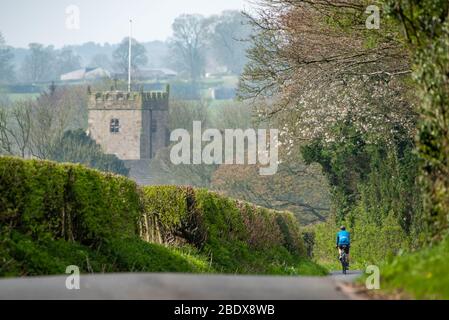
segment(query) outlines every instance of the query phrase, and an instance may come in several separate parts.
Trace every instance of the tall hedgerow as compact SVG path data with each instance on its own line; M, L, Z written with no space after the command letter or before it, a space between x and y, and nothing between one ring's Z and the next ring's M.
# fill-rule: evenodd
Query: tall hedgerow
M305 250L297 221L291 213L273 211L235 200L202 189L198 190L186 187L160 186L141 188L126 177L101 172L77 165L4 157L0 157L0 275L38 275L63 273L67 265L78 265L82 272L155 272L160 271L191 272L264 273L289 274L307 273L322 274L326 271L305 260Z

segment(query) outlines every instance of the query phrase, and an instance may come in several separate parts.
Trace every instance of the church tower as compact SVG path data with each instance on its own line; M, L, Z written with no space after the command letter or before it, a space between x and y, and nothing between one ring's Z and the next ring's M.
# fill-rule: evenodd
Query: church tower
M168 116L169 106L169 85L164 92L126 92L120 91L98 92L89 92L88 107L89 114L88 119L89 134L103 149L106 154L113 154L122 160L148 160L153 158L158 150L167 146L169 142Z

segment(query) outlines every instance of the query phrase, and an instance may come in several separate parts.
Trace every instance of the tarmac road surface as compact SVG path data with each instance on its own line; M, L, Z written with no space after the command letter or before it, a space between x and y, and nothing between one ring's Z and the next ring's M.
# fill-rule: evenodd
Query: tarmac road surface
M0 280L0 299L8 299L71 300L129 300L223 300L342 300L355 298L339 289L342 283L354 281L362 273L358 271L349 271L347 275L343 275L339 272L332 272L328 277L319 277L297 276L293 277L273 276L202 275L168 273L164 274L139 274L135 273L121 274L110 274L80 275L80 290L68 290L65 285L67 276L18 278Z

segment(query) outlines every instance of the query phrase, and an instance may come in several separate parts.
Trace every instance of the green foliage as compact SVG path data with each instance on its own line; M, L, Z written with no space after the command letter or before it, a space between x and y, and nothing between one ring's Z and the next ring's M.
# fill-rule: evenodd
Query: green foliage
M64 273L67 266L72 265L77 265L81 272L87 273L92 272L106 272L119 271L108 261L108 257L102 255L88 247L72 242L61 240L47 240L35 241L31 237L15 231L2 227L2 235L0 245L0 254L1 258L0 269L0 275L5 276L21 276L44 275L60 274Z
M127 272L195 272L200 273L213 271L205 257L201 257L195 252L187 254L176 248L168 248L164 246L156 244L152 244L144 242L139 239L129 239L125 241L117 240L112 240L107 247L109 251L108 255L114 257L117 267L121 270L127 270Z
M316 261L322 265L332 270L338 270L340 267L339 263L337 259L337 250L335 249L336 233L337 229L335 225L335 221L331 216L326 222L313 225L306 228L307 233L312 235L313 241L307 243L309 250L314 261Z
M159 240L163 243L168 243L172 242L183 243L187 242L200 248L204 242L205 234L204 227L201 222L201 217L197 212L194 206L194 201L193 189L184 187L183 188L171 186L157 186L153 187L148 187L143 190L144 195L143 199L144 205L144 226L149 225L146 228L146 240L154 242Z
M136 234L136 222L139 216L140 201L136 192L137 188L134 182L123 177L110 174L103 174L94 170L89 170L79 165L59 165L55 163L44 161L24 161L19 159L0 157L0 164L1 199L0 201L1 223L11 224L20 231L30 235L36 239L52 239L61 238L80 241L93 242L109 237L116 233L124 236L132 236Z
M287 250L293 254L298 254L304 256L306 252L305 251L305 246L303 242L302 235L297 222L295 218L292 214L285 212L277 212L276 222L278 225L282 235L283 240L282 243Z
M269 269L271 264L276 264L276 258L270 259L274 254L288 255L289 251L294 256L304 256L303 248L289 236L295 236L295 230L290 230L291 224L290 216L238 202L200 189L196 195L199 210L204 216L204 220L207 226L208 233L204 250L209 253L216 263L230 271L233 266L247 264L250 271L255 269L260 273L266 273ZM261 241L255 237L255 234L264 235L264 242L261 246ZM298 234L298 242L303 239ZM279 222L283 223L283 231ZM244 215L240 214L243 207Z
M351 233L351 250L350 254L352 267L358 269L364 269L367 265L374 264L379 264L385 261L387 258L395 256L410 247L411 238L404 231L392 213L384 217L380 225L370 222L370 216L365 212L355 210L354 215L351 222L340 222L347 225L348 229ZM321 223L307 229L314 234L313 250L313 257L315 261L332 269L336 270L341 269L337 257L338 253L335 247L336 243L336 234L338 230L334 219L330 218L326 223Z
M143 238L166 242L181 243L186 242L195 246L200 253L208 257L214 269L229 273L301 273L301 266L305 260L305 249L297 221L291 213L273 211L227 198L203 189L196 190L184 187L155 186L144 188L145 199L145 214L143 220L147 221L148 229L144 228ZM310 263L308 268L303 269L310 273L324 274L323 270L316 266L312 268Z
M83 167L79 166L69 170L68 179L73 182L67 185L68 217L75 217L75 223L72 228L69 224L67 229L75 231L73 235L75 240L80 239L84 239L84 241L98 241L105 238L118 237L124 238L137 236L137 229L136 225L140 215L140 200L137 191L137 187L134 182L124 177L110 174L103 174L97 171L91 170L87 170Z
M351 127L346 124L336 128L338 138L335 142L327 143L318 140L302 148L303 155L307 162L319 162L331 183L334 215L325 223L317 225L310 230L313 235L313 255L315 260L338 269L335 245L335 235L340 225L344 224L349 227L352 235L351 258L356 267L379 263L389 256L393 256L404 250L419 247L422 243L422 206L419 186L417 182L418 166L417 158L413 151L414 145L406 135L396 134L391 142L385 144L370 142L369 137L355 133Z
M374 224L369 221L370 215L366 213L361 213L353 225L352 232L352 244L351 246L353 259L363 266L370 264L377 264L387 258L396 255L405 249L409 248L409 239L404 231L399 224L393 213L391 213L383 218L381 224Z
M421 164L420 178L424 188L424 204L427 225L431 240L440 240L446 235L449 225L448 221L449 205L449 134L448 129L449 125L447 115L449 111L449 59L448 55L449 47L449 3L445 0L406 1L388 0L386 2L390 14L400 21L405 31L407 40L414 59L414 79L418 87L417 93L420 99L419 108L421 118L418 130L417 141L417 149Z
M148 271L172 271L195 272L206 269L204 261L198 259L195 254L187 255L165 247L146 243L139 239L138 224L142 208L140 194L135 183L125 177L106 174L77 165L63 165L45 161L26 161L15 158L0 157L0 225L1 229L0 248L0 274L5 276L54 274L63 273L68 265L78 265L83 272L115 272L135 270Z
M8 231L3 226L0 241L0 276L31 276L61 274L65 272L67 265L77 265L82 273L129 272L206 272L212 271L207 261L195 252L185 253L178 249L144 242L137 238L122 240L109 240L100 247L93 249L75 242L65 241L61 239L55 240L35 241L30 237L14 231Z
M449 240L447 239L438 244L413 253L401 255L390 260L381 267L381 279L382 289L389 291L396 291L399 289L418 299L449 299L449 280L447 264L449 260Z
M187 203L186 198L187 194L186 190L172 186L168 186L164 187L153 187L144 189L145 199L147 199L145 209L148 215L156 215L161 225L166 226L169 228L168 232L175 232L175 230L181 227L182 222L187 214Z
M205 190L195 190L191 188L164 186L139 189L135 183L127 178L86 168L80 165L61 164L45 161L27 160L0 156L0 276L61 274L68 265L77 265L84 273L101 272L225 272L229 273L324 274L325 270L305 259L304 247L297 223L292 214L273 211L233 200Z
M383 219L392 212L407 233L418 232L422 227L420 223L422 212L421 200L419 196L419 187L416 180L418 171L418 164L417 157L413 152L414 144L407 136L399 134L391 141L377 142L370 142L369 137L356 133L350 125L344 124L335 129L338 138L333 143L325 143L319 139L301 148L302 154L307 163L318 162L322 167L323 171L330 183L334 210L336 214L336 223L338 224L350 217L352 212L357 208L369 215L371 223L380 225Z
M363 179L367 171L367 160L368 156L364 149L366 144L362 137L354 132L354 129L348 126L344 126L338 129L341 140L329 145L324 144L321 140L315 140L310 144L302 147L301 152L307 165L314 162L320 163L331 187L332 197L338 219L343 220L356 201L357 187L357 183Z

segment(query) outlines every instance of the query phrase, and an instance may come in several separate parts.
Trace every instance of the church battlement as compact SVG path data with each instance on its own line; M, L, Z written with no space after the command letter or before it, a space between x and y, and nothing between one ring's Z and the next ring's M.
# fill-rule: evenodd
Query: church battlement
M141 95L143 101L160 100L164 100L168 99L168 92L163 92L157 91L159 92L142 92Z
M137 99L139 94L136 92L131 92L131 93L120 91L108 91L104 92L95 92L90 95L94 97L95 101L118 101L129 100L133 101Z
M158 150L168 146L169 140L168 128L169 104L169 86L165 92L156 91L152 92L136 91L131 92L119 91L92 92L88 89L88 102L89 116L88 123L90 136L101 145L105 153L115 155L123 160L143 160L152 159Z
M111 109L126 109L130 110L139 109L160 109L158 110L168 109L169 93L169 86L167 86L166 92L158 91L147 92L139 91L141 92L133 91L134 92L118 91L90 92L89 95L89 109L100 109L104 110Z
M91 93L91 97L92 97L97 101L135 101L140 99L142 101L150 101L154 100L155 101L164 100L168 99L168 92L134 92L128 93L130 92L116 91L107 91L105 92L99 92Z

